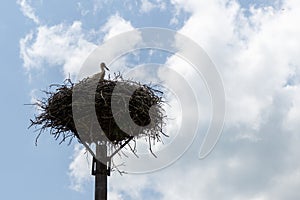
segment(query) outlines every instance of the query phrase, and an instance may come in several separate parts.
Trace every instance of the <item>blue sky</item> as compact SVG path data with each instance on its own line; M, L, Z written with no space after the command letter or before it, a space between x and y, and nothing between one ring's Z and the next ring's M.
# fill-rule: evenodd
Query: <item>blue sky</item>
M0 100L2 133L0 180L0 199L28 199L33 200L46 199L93 199L93 183L89 175L90 170L81 147L74 141L72 145L60 144L46 133L41 136L36 147L34 129L27 129L29 122L36 112L33 107L23 105L31 102L32 98L42 96L40 89L46 89L51 83L61 83L69 73L75 76L79 69L78 65L96 46L102 44L104 39L133 28L150 27L159 27L177 30L194 40L206 51L219 70L224 82L226 94L227 116L222 137L213 152L204 160L197 160L198 149L197 145L201 138L197 138L194 144L182 158L170 167L152 174L121 176L115 172L109 182L111 199L228 199L254 200L299 199L300 173L299 157L300 81L299 38L300 30L298 25L300 4L297 0L265 1L260 0L250 1L217 1L180 0L166 1L157 0L149 1L104 1L94 0L86 1L74 0L66 1L20 0L16 1L2 1L0 16L1 72L1 87L2 95ZM186 66L183 62L166 54L162 54L164 58L155 57L156 61L164 62L182 72L178 65ZM200 106L206 113L205 104ZM193 76L186 74L192 80Z

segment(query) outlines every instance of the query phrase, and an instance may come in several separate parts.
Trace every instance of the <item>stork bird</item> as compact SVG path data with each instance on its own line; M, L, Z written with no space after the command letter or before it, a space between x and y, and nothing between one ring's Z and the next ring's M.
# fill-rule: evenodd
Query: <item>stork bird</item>
M100 79L99 80L99 81L103 81L104 79L105 73L105 69L109 71L110 70L106 67L105 63L102 62L100 65L101 71L99 74Z

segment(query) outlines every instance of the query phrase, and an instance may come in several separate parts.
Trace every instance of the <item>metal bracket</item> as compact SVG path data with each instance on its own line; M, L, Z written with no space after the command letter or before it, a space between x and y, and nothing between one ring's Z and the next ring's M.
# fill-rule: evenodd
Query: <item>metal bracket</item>
M94 176L97 176L95 175L100 174L110 176L111 168L111 160L110 160L105 164L99 161L94 157L93 156L92 166L92 170L91 174ZM99 170L99 166L97 169L97 165L105 165L106 167L106 169Z
M110 176L111 170L111 160L114 155L115 155L126 145L133 139L133 136L130 136L127 141L122 144L119 149L118 149L114 152L108 157L107 156L108 160L105 164L100 161L99 161L94 157L93 156L92 166L92 170L91 174L94 176L97 176L95 175L100 174ZM105 170L103 166L102 170L99 170L100 167L97 167L97 165L105 165Z

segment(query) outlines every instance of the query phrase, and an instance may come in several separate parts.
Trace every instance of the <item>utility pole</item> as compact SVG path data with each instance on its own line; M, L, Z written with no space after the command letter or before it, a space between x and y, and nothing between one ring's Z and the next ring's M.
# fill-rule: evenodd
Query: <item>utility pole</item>
M118 149L109 156L107 154L107 149L106 142L99 143L96 147L96 154L98 158L101 158L100 161L93 157L92 169L92 173L95 177L95 200L107 200L107 177L110 176L111 168L111 160L114 155L115 155L134 138L131 135L127 140L127 141L122 144Z
M95 200L107 200L107 176L111 175L110 174L110 169L108 166L107 147L105 143L103 144L98 144L96 147L96 154L98 158L102 158L101 159L100 161L93 157L92 173L95 177ZM105 161L107 162L102 162Z

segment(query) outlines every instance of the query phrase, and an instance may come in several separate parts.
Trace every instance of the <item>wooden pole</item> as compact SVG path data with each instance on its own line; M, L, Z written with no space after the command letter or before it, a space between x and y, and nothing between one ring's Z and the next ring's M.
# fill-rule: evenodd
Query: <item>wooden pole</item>
M107 159L107 148L106 144L101 144L96 147L96 155L100 155L101 156L97 156L102 158L102 162L94 158L93 164L93 168L95 177L95 200L107 200L107 179L108 171L107 162L103 163L103 158Z

